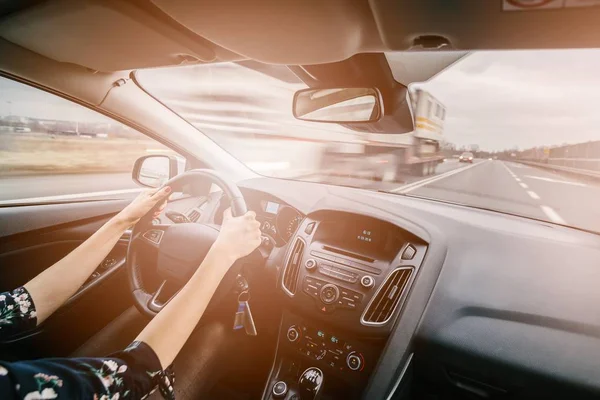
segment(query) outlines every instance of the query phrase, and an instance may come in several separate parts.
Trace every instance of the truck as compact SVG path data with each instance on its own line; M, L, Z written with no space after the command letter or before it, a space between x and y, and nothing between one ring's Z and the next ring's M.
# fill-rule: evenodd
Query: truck
M441 144L444 140L443 133L443 127L446 114L446 107L430 93L422 89L412 91L411 98L411 107L414 119L414 129L411 133L399 134L381 134L369 133L361 134L361 140L348 143L336 142L329 145L323 154L321 165L321 169L335 175L351 175L361 178L392 182L402 180L402 176L409 175L424 176L434 174L438 164L444 161L444 157L441 151Z

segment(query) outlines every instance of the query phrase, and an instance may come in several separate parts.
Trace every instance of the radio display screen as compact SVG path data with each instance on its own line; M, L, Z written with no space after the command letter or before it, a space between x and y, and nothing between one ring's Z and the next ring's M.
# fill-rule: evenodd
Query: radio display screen
M377 259L392 259L402 246L403 238L400 229L392 224L372 218L364 216L353 216L341 219L325 221L321 223L315 235L315 240L349 251L359 253Z

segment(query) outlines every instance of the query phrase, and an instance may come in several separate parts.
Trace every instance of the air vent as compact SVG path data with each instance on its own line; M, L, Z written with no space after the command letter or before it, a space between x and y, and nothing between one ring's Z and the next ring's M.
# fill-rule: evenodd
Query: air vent
M291 295L295 294L297 286L297 282L300 268L300 265L305 246L305 244L302 240L298 238L295 242L290 253L289 257L288 257L283 276L283 286L286 291Z
M398 305L403 294L407 288L408 283L413 272L413 267L399 268L392 272L387 278L369 304L362 317L362 323L366 325L382 325L388 322Z
M193 222L197 222L201 214L198 210L194 209L193 210L189 212L188 217L189 220Z

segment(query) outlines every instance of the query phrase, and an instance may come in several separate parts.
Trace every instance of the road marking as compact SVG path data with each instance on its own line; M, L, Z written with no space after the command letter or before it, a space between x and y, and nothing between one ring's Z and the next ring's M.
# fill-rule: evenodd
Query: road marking
M554 210L550 207L544 205L540 206L540 207L545 214L547 215L549 219L556 223L563 224L565 224L565 222L559 214Z
M4 205L8 205L28 203L41 203L59 201L98 197L116 195L140 192L144 190L143 188L136 188L134 189L128 189L108 191L93 192L73 194L28 198L5 200L0 201L0 206Z
M532 198L537 200L541 198L534 192L529 190L526 192L528 193L531 198L532 196Z
M584 187L587 187L588 185L583 183L577 182L568 181L560 180L544 177L526 175L525 177L533 179L535 179L556 183L560 183L567 184Z
M520 182L522 181L518 178L516 178L514 179L518 182Z
M520 186L525 189L528 189L528 185L524 183L520 182L522 183L519 183Z
M503 167L507 170L509 174L516 178L516 176L508 166L503 162L502 163Z
M474 167L484 164L488 162L488 160L468 165L464 167L449 171L443 174L434 176L433 177L422 180L405 185L399 187L394 189L390 190L390 192L401 193L407 193L418 188L434 182L448 177L467 170Z

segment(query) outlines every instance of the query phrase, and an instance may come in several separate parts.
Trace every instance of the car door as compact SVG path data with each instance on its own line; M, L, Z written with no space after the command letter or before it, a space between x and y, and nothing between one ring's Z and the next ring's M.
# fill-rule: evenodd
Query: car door
M168 148L130 128L84 107L38 89L0 77L0 291L11 290L23 284L66 255L84 241L142 190L131 179L131 171L134 161L140 156L158 152L173 154ZM68 355L95 333L132 305L124 267L128 233L126 233L89 279L65 305L34 331L0 344L0 359L16 359Z

